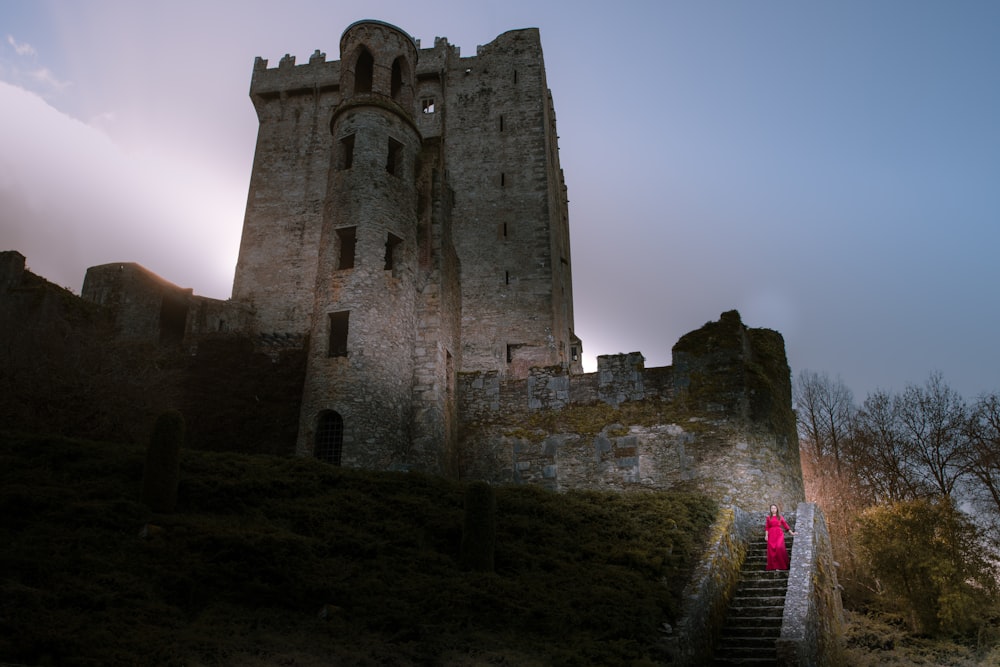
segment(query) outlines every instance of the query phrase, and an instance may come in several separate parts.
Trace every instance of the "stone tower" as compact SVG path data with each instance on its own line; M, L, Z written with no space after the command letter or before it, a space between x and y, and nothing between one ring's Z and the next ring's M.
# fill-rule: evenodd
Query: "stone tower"
M480 370L511 378L526 377L533 366L554 366L580 373L582 346L574 332L566 191L559 163L554 109L546 81L537 29L508 31L467 59L443 37L427 50L402 30L385 22L366 20L349 25L340 39L340 61L329 62L319 50L300 67L288 54L271 70L262 58L255 63L250 92L260 123L232 301L252 308L252 334L309 342L297 451L346 465L371 468L403 467L437 471L446 468L457 439L457 373Z

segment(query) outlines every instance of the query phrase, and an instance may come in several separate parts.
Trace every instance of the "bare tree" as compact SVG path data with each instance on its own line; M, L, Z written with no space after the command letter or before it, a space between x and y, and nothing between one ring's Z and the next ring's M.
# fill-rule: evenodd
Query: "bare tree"
M910 385L903 391L898 404L899 421L908 456L924 485L931 488L933 493L949 498L953 497L956 485L968 471L969 440L967 436L967 427L969 410L963 398L945 383L940 373L934 372L923 386Z
M849 598L864 588L860 581L866 577L862 560L858 557L854 537L856 525L863 509L871 502L862 492L864 487L859 481L854 464L855 456L854 421L857 408L853 403L851 391L838 379L833 381L826 374L804 371L799 374L793 390L800 440L800 449L806 497L822 507L827 520L836 559L840 565L838 576L845 589L845 595Z
M850 441L855 410L852 393L840 379L833 381L827 375L806 370L801 372L794 388L794 400L798 422L801 445L814 462L824 464L832 460L834 473L840 478L843 474L844 457Z
M1000 396L995 394L981 396L971 410L968 429L969 447L967 451L967 463L969 471L978 484L971 486L971 493L975 504L986 524L990 526L994 540L1000 542Z
M883 390L877 390L867 396L857 415L855 426L854 468L871 503L889 503L914 499L927 495L929 490L925 488L915 470L909 454L899 414L899 399Z

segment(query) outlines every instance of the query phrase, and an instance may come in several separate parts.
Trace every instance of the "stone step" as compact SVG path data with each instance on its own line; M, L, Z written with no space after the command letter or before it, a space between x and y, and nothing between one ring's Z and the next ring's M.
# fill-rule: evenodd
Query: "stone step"
M777 665L777 658L761 658L757 659L741 658L728 659L721 657L713 660L711 664L715 667L726 667L732 665L738 665L742 667L772 667Z
M782 570L768 570L760 569L748 572L741 572L741 581L768 581L784 585L788 577L788 571Z
M730 608L757 608L761 607L768 608L779 608L783 609L785 600L785 595L783 591L781 595L742 595L733 598L730 604Z
M734 619L748 617L776 617L780 619L783 615L784 605L770 606L731 606L729 610L728 617Z
M745 625L736 624L724 626L721 633L722 638L735 638L740 639L751 638L764 640L772 642L776 640L780 635L780 623L774 623L772 618L759 620L768 622L766 624L752 625L747 624ZM746 621L750 619L739 619L742 621Z
M754 647L738 646L726 648L721 647L716 653L716 659L741 660L776 660L776 650L773 641L770 646L762 647Z
M745 579L741 581L737 588L737 595L741 591L746 591L755 592L765 590L785 591L787 588L787 578L754 578L752 579Z
M789 571L766 570L767 558L766 540L755 538L749 546L740 573L740 579L726 615L720 640L716 646L712 664L720 666L737 665L753 665L763 667L777 665L775 642L780 635ZM790 554L793 548L793 537L786 535L785 542ZM794 518L787 518L794 531Z
M718 648L721 650L730 650L742 648L765 649L774 649L777 636L763 636L759 634L742 636L733 634L723 636L719 643Z

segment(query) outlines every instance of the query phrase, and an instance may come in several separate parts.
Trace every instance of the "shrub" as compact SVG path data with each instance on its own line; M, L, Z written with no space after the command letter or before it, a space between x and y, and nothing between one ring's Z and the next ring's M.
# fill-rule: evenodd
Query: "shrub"
M179 474L179 457L184 435L184 419L180 412L174 410L163 413L158 417L147 449L142 488L141 500L155 512L166 513L173 512L176 505Z
M481 572L494 572L494 557L496 537L496 498L492 486L484 482L473 482L468 487L465 497L465 512L460 554L461 565L465 569Z

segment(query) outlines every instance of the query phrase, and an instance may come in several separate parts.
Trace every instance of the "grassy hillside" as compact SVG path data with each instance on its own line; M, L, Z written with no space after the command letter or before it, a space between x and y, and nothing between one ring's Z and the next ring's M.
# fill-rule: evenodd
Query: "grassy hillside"
M497 488L496 573L464 572L459 566L465 484L416 474L372 473L335 468L312 460L182 451L178 512L156 516L138 502L145 451L137 446L6 434L0 441L0 662L40 665L641 665L657 659L656 642L664 622L675 623L682 589L717 510L713 502L702 497L670 494L552 493L529 487Z

